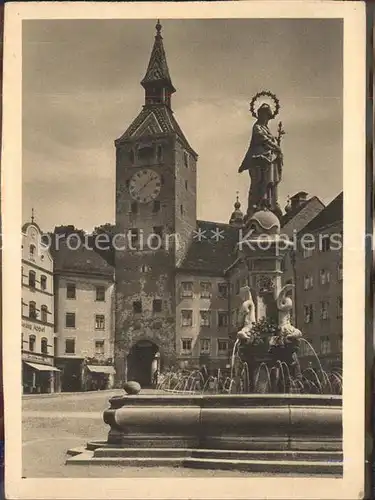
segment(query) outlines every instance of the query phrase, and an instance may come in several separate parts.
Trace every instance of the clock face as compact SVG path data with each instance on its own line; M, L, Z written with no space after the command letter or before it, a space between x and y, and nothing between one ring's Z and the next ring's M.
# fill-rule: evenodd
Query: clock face
M141 203L148 203L154 199L159 195L161 187L161 180L159 175L155 171L148 169L144 169L134 174L131 179L129 185L129 192L133 199Z

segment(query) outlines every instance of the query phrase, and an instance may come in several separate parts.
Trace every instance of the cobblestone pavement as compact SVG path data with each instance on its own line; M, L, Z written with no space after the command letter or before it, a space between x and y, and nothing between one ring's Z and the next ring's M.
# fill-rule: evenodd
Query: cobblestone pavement
M106 439L108 427L103 423L102 414L107 406L108 399L112 396L122 394L122 390L116 391L104 391L68 394L24 396L23 401L23 476L31 478L44 477L73 477L77 478L92 477L198 477L249 477L249 473L242 472L193 470L182 468L145 468L110 466L65 465L66 450L73 447L84 446L88 440Z

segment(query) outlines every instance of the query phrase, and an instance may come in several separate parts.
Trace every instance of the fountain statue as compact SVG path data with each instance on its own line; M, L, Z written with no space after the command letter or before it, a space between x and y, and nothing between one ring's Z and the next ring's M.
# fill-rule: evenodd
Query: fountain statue
M250 104L250 109L252 114L256 121L253 127L250 144L247 152L239 168L239 173L248 170L250 176L251 182L249 193L247 217L251 217L251 215L261 208L267 208L272 211L280 218L282 214L280 207L277 200L277 188L282 176L283 158L281 147L281 137L285 133L280 122L278 128L278 136L276 137L272 134L268 126L269 121L275 118L279 111L280 106L277 97L270 92L263 91L255 95ZM263 102L256 111L255 107L261 97L270 98L273 102L273 110L269 103Z
M240 296L243 301L242 305L239 312L239 321L242 327L237 334L237 339L245 341L248 343L250 343L252 339L252 327L256 321L255 312L255 305L251 293L250 288L247 286L240 288Z

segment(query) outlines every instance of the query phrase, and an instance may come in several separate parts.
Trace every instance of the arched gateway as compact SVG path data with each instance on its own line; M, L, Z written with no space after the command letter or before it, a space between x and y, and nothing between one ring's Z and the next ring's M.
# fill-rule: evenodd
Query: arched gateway
M143 387L151 387L155 380L155 372L160 373L160 352L158 346L150 340L139 340L131 348L127 357L127 381L136 381Z

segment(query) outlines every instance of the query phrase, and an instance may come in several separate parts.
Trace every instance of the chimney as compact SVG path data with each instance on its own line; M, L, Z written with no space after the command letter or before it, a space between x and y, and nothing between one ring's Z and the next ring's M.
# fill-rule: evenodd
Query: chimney
M293 211L297 209L306 202L308 194L308 193L302 191L295 194L295 195L290 198L291 204L291 210Z

